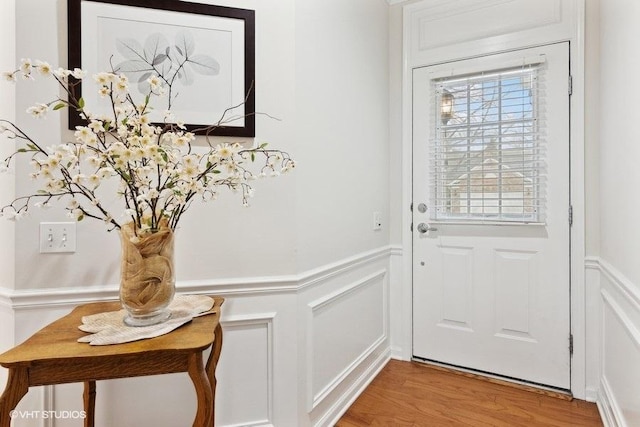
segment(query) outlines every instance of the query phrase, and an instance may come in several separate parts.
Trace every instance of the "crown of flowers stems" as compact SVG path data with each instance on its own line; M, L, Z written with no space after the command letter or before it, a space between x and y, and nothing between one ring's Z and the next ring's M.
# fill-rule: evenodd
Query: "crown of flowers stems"
M267 143L251 149L237 143L224 143L213 145L209 139L208 132L221 125L225 116L215 125L205 128L207 145L203 147L194 147L195 134L187 131L183 123L176 122L171 112L167 110L162 126L150 123L151 100L166 92L165 82L154 74L147 79L149 89L142 103L136 104L130 94L128 78L123 74L104 71L93 76L99 94L110 107L110 115L94 114L87 109L83 99L74 97L75 88L86 75L83 70L53 69L48 63L23 59L18 70L3 73L4 79L14 83L19 77L29 80L37 76L52 78L62 87L67 99L57 97L49 102L35 104L26 111L35 118L44 118L51 109L75 108L88 125L75 127L74 141L48 146L40 144L12 122L0 119L0 133L17 141L17 149L0 164L0 171L7 171L16 156L29 156L33 172L29 175L43 185L36 193L18 197L0 210L0 215L15 221L27 214L31 207L48 208L54 200L66 201L68 214L79 221L87 217L104 221L111 230L120 229L123 222L133 221L137 233L155 232L164 218L174 231L182 216L196 199L207 201L215 200L221 189L227 188L241 194L243 206L254 193L250 182L256 178L279 175L294 168L295 163L287 152L267 148ZM124 202L121 216L113 215L105 197L100 191L101 183L112 179L119 180L118 194Z

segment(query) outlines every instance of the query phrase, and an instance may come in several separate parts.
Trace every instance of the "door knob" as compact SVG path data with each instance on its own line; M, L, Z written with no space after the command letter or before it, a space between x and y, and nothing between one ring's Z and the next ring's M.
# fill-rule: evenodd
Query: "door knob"
M437 231L437 228L431 226L425 223L420 223L419 225L418 223L417 230L422 234L424 234L430 231Z

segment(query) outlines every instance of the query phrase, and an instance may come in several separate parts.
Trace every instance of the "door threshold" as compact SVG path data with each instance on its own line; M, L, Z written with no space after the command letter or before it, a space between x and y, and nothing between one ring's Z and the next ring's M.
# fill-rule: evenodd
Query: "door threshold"
M481 371L474 370L444 363L431 360L413 357L411 361L426 365L431 368L437 370L467 377L496 384L510 387L567 401L572 401L573 397L570 391L550 387L535 383L535 384L513 378L496 375Z

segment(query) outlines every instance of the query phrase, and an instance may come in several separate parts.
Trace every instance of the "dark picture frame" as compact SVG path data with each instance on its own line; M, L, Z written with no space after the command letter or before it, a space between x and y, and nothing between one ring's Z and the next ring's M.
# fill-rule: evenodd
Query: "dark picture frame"
M130 77L131 87L144 82L148 73L136 64L122 47L126 46L130 52L142 51L152 42L166 42L166 55L159 55L146 64L154 68L163 58L167 64L171 59L170 49L176 49L184 60L182 68L164 65L175 81L172 94L167 101L175 118L183 121L189 131L216 136L255 137L255 11L251 10L170 0L68 0L68 69L81 68L89 73L75 88L76 99L82 97L91 112L92 100L99 98L93 84L92 74L116 68ZM69 129L86 124L74 109L69 109ZM186 49L193 51L192 57L205 58L188 64ZM222 125L206 131L202 129L218 123L223 116ZM154 122L163 122L159 117L153 117ZM158 113L167 109L158 108Z

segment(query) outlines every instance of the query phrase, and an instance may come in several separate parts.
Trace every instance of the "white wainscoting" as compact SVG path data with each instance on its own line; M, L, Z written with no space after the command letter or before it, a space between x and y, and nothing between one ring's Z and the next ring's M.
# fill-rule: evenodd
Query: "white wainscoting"
M589 270L599 271L600 292L600 306L596 314L598 322L596 328L599 334L599 379L597 401L603 422L609 427L628 427L640 425L640 285L633 283L611 264L600 258L589 258L586 265Z
M390 358L389 321L389 258L356 267L348 273L328 278L312 287L306 288L299 296L299 318L306 321L299 326L299 344L305 348L299 361L302 367L300 371L306 374L304 381L299 381L301 393L305 398L304 405L306 416L300 425L323 426L332 426Z
M386 338L386 319L384 303L384 281L386 271L382 270L308 304L307 337L307 351L310 379L308 397L308 409L312 410L338 387ZM336 327L340 327L340 333L336 333Z
M389 321L389 267L392 247L382 247L296 276L219 280L178 283L178 291L184 293L214 294L226 297L221 320L224 333L223 349L217 371L216 426L250 426L304 427L333 425L390 358ZM190 425L195 413L195 392L187 375L175 374L162 376L97 382L96 425L112 425L138 427ZM21 342L44 325L68 312L73 306L90 301L115 300L118 294L115 285L97 289L70 288L21 291L0 290L4 309L12 310L15 323L15 342ZM31 390L17 408L24 410L82 410L82 387L78 383ZM78 419L14 419L15 427L63 427L78 425Z
M233 426L273 426L274 402L274 342L273 323L276 313L272 313L226 317L222 324L224 335L224 346L226 351L219 361L217 378L220 384L227 384L226 388L222 385L216 399L216 407L225 409L216 412L216 425ZM251 381L236 381L241 378L251 378Z

